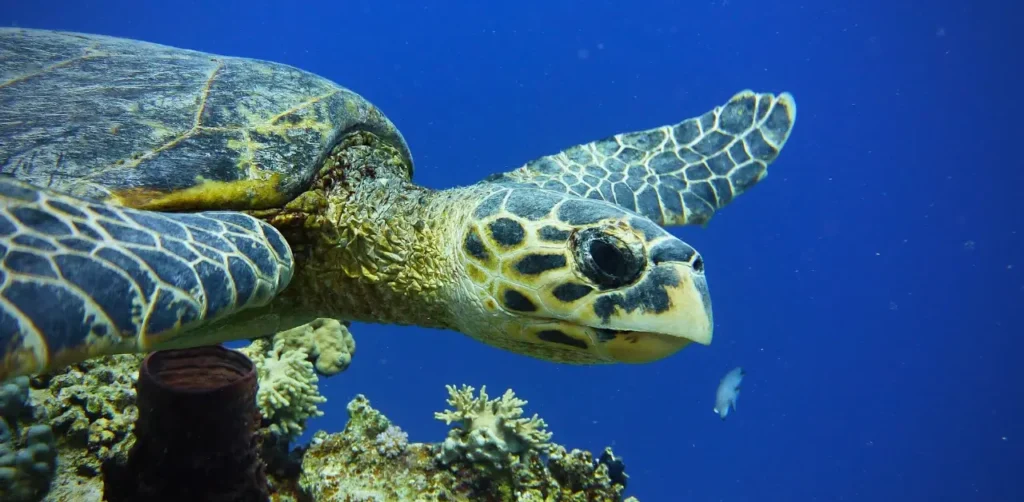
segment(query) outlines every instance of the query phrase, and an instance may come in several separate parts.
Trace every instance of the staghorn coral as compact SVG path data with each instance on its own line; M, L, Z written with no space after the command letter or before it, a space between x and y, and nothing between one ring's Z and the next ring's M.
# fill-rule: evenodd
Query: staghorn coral
M40 499L48 489L55 474L57 453L55 438L50 426L41 424L29 425L33 414L33 408L29 398L29 378L19 377L7 382L0 383L0 500L7 502L35 501Z
M309 361L307 352L289 345L281 339L276 337L274 343L267 339L257 339L248 347L240 351L251 359L256 366L258 374L259 385L256 400L264 422L272 433L291 438L301 434L306 420L311 417L317 417L323 414L316 406L327 400L318 391L318 378L315 372L313 363Z
M595 462L591 453L579 450L566 451L563 446L546 444L550 432L526 434L536 440L545 439L515 456L506 469L497 472L474 468L464 463L443 464L437 461L437 452L442 445L417 443L408 444L401 455L391 456L379 449L378 437L398 429L362 395L358 395L348 405L349 420L343 432L331 434L318 430L302 458L302 470L297 493L277 492L278 500L308 500L318 502L414 500L420 502L446 501L620 502L623 486L610 478L608 466L602 462ZM487 403L482 408L500 412L519 424L532 423L532 428L538 431L544 426L531 419L520 419L519 414L506 412L525 403L506 392L506 397L488 402L485 392L479 399L472 398L472 390L457 391L450 387L448 392L462 396L457 400L463 404L473 403L474 417L480 414L481 403ZM542 459L540 444L544 444L550 460ZM637 502L633 497L626 501Z
M535 414L532 418L521 418L524 412L522 408L528 401L517 398L510 388L499 398L489 401L485 386L481 387L480 397L474 397L474 388L464 384L460 390L451 385L447 387L450 396L447 403L456 409L435 413L435 418L449 424L460 421L460 426L451 430L447 438L441 445L438 460L445 464L463 461L481 467L499 469L506 467L511 459L509 455L518 455L531 450L545 452L552 434L545 430L546 423Z

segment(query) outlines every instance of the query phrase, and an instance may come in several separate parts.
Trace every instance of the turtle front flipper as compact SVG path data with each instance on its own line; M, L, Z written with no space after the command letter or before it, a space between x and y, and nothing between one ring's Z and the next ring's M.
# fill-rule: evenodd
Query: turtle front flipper
M524 183L552 190L615 203L666 226L707 223L716 211L764 178L769 164L777 157L789 137L796 118L796 103L789 93L776 95L745 90L735 95L724 105L674 125L616 135L602 140L569 148L559 153L534 160L516 170L496 176L491 181Z
M290 283L293 271L293 256L283 237L272 226L243 213L214 211L185 214L149 212L67 196L0 175L0 381L13 376L38 373L100 355L147 351L193 330L248 308L265 305Z

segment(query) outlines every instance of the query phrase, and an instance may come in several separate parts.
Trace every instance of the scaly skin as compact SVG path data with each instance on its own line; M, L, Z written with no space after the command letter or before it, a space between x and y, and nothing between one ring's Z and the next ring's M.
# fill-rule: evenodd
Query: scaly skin
M694 250L649 221L601 201L592 201L527 186L486 183L435 192L406 182L404 167L398 152L369 133L356 133L337 148L311 189L283 209L256 213L280 229L292 246L297 269L290 285L270 306L250 314L258 327L282 329L320 317L457 330L491 345L548 360L573 363L644 362L670 355L692 340L709 343L711 334L710 307L702 272L693 269L701 260ZM589 228L627 243L641 262L641 273L623 285L599 287L582 271L577 238ZM560 221L555 211L525 219L499 204L515 191L520 200L572 201L578 210L604 211L602 218L580 223ZM552 292L567 283L590 291L564 301ZM672 251L677 260L657 265L651 253L656 249ZM541 239L541 228L560 234Z
M280 211L262 215L282 231L291 244L296 258L297 272L289 287L271 309L358 321L446 328L453 327L448 304L458 276L462 274L447 243L468 212L466 208L474 194L465 190L433 191L405 182L404 167L397 151L382 143L369 133L358 133L349 142L369 142L373 145L342 146L326 165L314 187Z

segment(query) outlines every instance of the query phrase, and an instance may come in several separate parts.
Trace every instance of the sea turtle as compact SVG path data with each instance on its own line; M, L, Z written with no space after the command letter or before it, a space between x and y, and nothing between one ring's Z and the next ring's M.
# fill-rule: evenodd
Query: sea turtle
M452 329L497 347L548 360L570 363L648 362L670 355L691 342L711 343L712 312L701 255L661 226L707 223L713 213L763 178L791 132L797 110L791 95L741 91L722 106L678 124L614 136L543 157L470 186L435 191L412 184L413 160L403 136L379 110L355 93L321 77L283 64L209 54L107 36L23 29L1 29L0 42L0 379L46 371L95 356L205 345L269 334L324 318Z

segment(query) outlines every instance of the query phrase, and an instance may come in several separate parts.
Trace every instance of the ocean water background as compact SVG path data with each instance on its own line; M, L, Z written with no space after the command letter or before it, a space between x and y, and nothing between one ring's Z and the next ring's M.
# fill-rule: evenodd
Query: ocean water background
M717 334L711 347L693 347L661 362L639 366L576 367L556 365L500 351L450 332L356 324L358 350L349 371L321 382L326 415L309 426L338 432L345 424L345 403L360 392L419 441L440 441L447 429L431 415L446 406L444 384L486 385L493 395L511 387L546 419L560 444L599 451L610 444L626 461L630 493L645 501L1024 501L1024 487L1016 478L1024 452L1024 405L1020 364L1024 346L1024 226L1020 79L1021 7L1010 2L724 0L619 2L602 1L438 2L355 1L291 2L112 1L7 2L0 9L0 25L80 31L133 38L222 54L274 60L315 72L358 91L384 110L405 134L416 158L418 183L437 188L466 184L578 143L673 122L704 113L742 89L794 93L800 110L793 135L765 181L718 214L707 227L673 229L704 254L714 304ZM737 364L748 370L738 411L723 423L712 412L715 386L722 375Z

